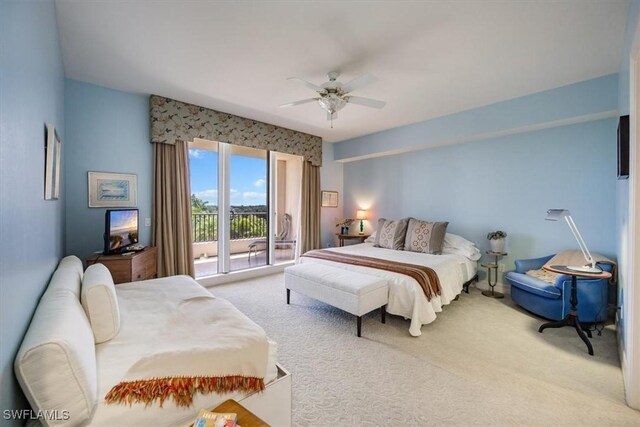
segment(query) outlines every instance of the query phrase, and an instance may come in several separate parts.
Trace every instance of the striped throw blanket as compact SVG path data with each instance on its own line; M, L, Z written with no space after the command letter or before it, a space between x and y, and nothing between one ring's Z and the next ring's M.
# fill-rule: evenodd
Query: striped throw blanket
M335 262L372 268L389 271L406 275L414 279L421 287L428 301L436 295L441 295L440 281L435 271L428 267L419 265L403 263L376 258L356 255L346 254L328 250L313 250L301 255L305 257L320 259Z

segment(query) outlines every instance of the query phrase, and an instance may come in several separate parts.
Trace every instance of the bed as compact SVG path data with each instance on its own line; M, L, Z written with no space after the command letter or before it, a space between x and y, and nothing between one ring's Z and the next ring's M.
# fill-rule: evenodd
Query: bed
M387 279L389 287L389 299L386 309L388 313L411 319L409 333L413 336L421 336L421 326L432 322L436 319L437 313L441 312L444 306L450 304L472 280L477 279L477 262L457 253L445 253L438 255L373 247L373 243L364 243L331 249L333 251L346 254L377 258L397 262L427 266L433 269L439 277L441 289L441 295L433 297L429 302L420 286L413 278L403 274L361 266L341 263L320 259L301 256L300 263L321 263L345 270L360 272Z

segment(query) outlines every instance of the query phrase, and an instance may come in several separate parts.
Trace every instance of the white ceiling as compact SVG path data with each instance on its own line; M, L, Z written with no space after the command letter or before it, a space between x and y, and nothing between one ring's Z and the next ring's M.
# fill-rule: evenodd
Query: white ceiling
M106 1L56 0L56 5L66 77L135 93L153 93L317 135L333 142L441 116L619 71L629 0L489 1L261 1ZM325 113L316 103L281 109L280 104L314 96L314 92L285 79L294 75L320 85L329 71L340 70L343 83L366 71L378 77L379 81L352 94L388 101L382 111L355 105L346 105L331 129Z

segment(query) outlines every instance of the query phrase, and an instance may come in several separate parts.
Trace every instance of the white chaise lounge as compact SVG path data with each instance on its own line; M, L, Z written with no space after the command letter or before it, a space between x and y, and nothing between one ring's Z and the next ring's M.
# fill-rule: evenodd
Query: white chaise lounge
M44 425L85 426L147 425L162 426L190 425L201 408L211 408L228 399L234 399L272 425L291 426L291 376L281 367L276 365L277 350L275 343L269 340L264 362L266 366L264 391L251 393L233 392L224 394L212 393L194 395L191 407L177 406L173 400L167 400L161 408L158 403L108 404L104 396L124 378L130 368L145 356L157 354L158 348L178 347L181 352L187 347L206 347L211 340L202 340L202 335L219 337L219 343L232 342L234 328L256 330L258 336L264 331L224 299L214 297L190 277L180 276L123 284L115 287L117 302L103 298L97 299L102 306L97 314L109 316L109 311L119 310L119 320L99 331L92 327L94 313L88 316L81 302L81 285L87 291L89 273L84 274L81 261L75 257L67 257L61 261L40 301L15 360L16 376L33 410L55 415L55 419L41 421ZM173 331L180 319L186 320L190 330ZM214 310L205 309L207 300L216 305ZM171 341L171 333L183 335ZM104 275L96 280L104 281Z

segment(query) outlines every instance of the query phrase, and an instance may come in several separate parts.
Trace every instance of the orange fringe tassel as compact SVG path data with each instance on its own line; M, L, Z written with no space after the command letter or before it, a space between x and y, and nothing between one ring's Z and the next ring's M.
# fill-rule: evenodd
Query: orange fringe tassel
M161 408L166 399L172 398L178 407L188 407L192 405L194 394L199 393L205 394L212 393L227 393L235 391L251 392L264 390L264 382L262 378L238 376L226 376L224 377L178 377L154 378L149 380L127 381L121 382L112 388L105 397L106 403L124 403L130 406L134 403L144 402L146 407L158 400Z

